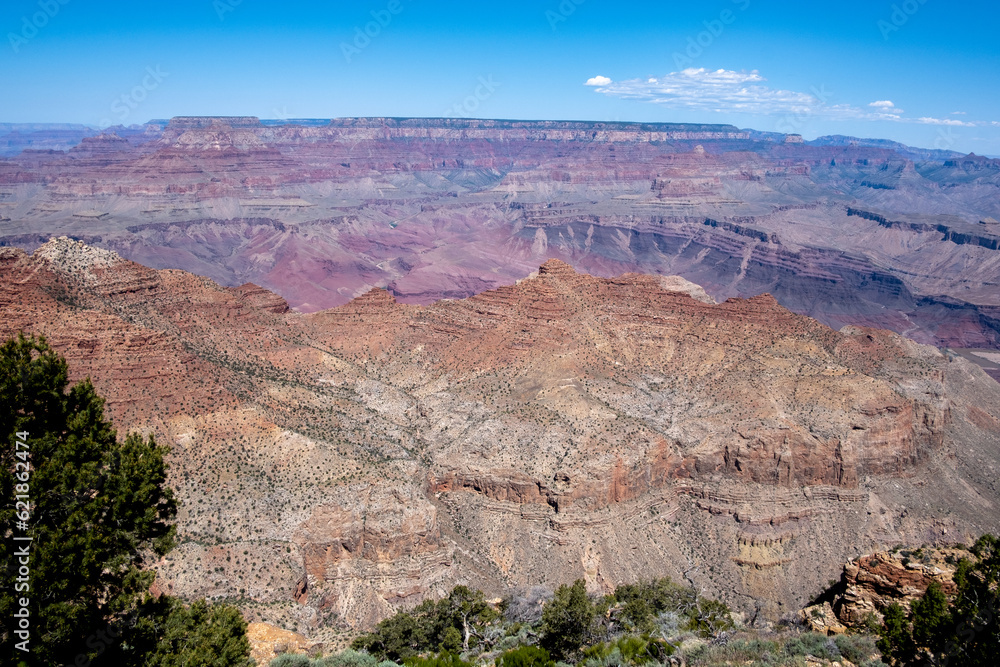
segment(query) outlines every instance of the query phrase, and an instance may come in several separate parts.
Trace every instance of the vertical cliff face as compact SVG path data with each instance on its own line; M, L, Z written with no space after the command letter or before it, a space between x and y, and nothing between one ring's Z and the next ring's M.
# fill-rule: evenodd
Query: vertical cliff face
M632 273L612 278L591 277L553 259L516 284L426 306L400 304L387 290L374 289L340 307L305 316L288 310L282 299L252 284L231 289L178 270L155 271L65 238L35 251L0 250L0 312L6 336L20 330L45 334L68 357L74 378L91 375L121 429L142 428L171 446L171 482L181 499L178 549L158 564L160 589L182 595L231 597L253 619L287 627L294 619L313 638L355 631L462 581L499 593L507 587L585 579L594 591L642 577L669 575L741 607L776 616L803 603L850 558L893 543L957 539L997 527L995 470L1000 443L1000 387L966 361L884 331L857 327L838 332L782 307L769 295L717 303L688 282Z

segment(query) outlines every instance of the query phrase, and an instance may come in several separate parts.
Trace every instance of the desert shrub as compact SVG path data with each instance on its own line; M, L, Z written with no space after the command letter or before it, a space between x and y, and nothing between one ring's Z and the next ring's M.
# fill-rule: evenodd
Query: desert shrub
M734 626L728 606L719 601L708 599L699 599L695 605L689 610L688 615L690 619L687 628L692 631L697 633L704 637L709 637L726 630L732 629Z
M731 655L733 660L763 660L772 656L779 655L781 651L777 642L758 639L737 639L729 642L726 646Z
M619 649L612 645L601 643L584 650L583 659L579 662L579 667L619 667L625 664L624 660Z
M319 661L314 662L311 667L375 667L378 663L377 659L373 656L365 652L361 652L348 648L341 652L327 657Z
M282 654L271 660L268 667L310 667L311 663L310 659L304 655L298 654Z
M798 656L811 655L818 658L830 660L837 660L841 658L840 650L834 640L824 635L813 632L806 632L785 643L785 651L787 655Z
M687 622L687 618L674 611L666 611L658 613L654 623L656 634L665 639L670 639L676 637L683 631L683 627Z
M755 639L738 638L722 643L711 642L692 664L703 665L730 665L734 664L773 665L782 664L782 659L793 664L797 658L782 655L781 648L777 642Z
M878 654L875 637L867 634L857 634L853 635L838 635L834 640L842 656L848 660L856 664L862 664L869 660L870 657Z
M638 636L631 635L622 637L611 643L600 642L584 650L581 664L590 667L609 667L613 665L635 665L658 664L665 661L674 651L674 647L662 640L648 636Z
M456 654L448 652L442 652L434 656L424 657L418 656L410 658L404 663L406 667L472 667L472 663L464 661Z
M533 646L522 646L512 650L508 651L496 658L495 662L498 667L554 667L555 663L551 659L548 652L544 649Z

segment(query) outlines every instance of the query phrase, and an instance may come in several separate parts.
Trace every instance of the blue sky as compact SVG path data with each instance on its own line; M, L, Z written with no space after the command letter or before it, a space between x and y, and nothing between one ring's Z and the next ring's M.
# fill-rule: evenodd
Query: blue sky
M0 15L0 122L136 123L179 115L254 115L262 117L422 116L734 123L741 127L801 133L810 138L829 133L888 138L918 145L1000 156L1000 8L994 3L933 0L849 1L811 3L771 0L635 3L605 0L434 2L430 0L377 0L352 3L248 0L183 0L156 4L91 0L5 0Z

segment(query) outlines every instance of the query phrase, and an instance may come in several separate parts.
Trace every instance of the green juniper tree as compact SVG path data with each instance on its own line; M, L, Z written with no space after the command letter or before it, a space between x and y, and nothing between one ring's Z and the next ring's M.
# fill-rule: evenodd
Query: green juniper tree
M962 559L954 576L957 592L950 604L939 584L932 582L923 596L912 604L910 618L899 604L892 604L885 611L878 647L891 664L900 666L957 665L964 667L984 667L996 665L1000 649L1000 541L992 535L983 535L971 549L977 560Z
M945 654L952 665L966 665L970 667L996 666L1000 651L1000 539L988 534L981 537L970 550L977 558L975 565L968 560L961 561L954 577L959 590L954 601L951 625L947 629L955 634L946 636Z
M891 665L905 665L911 662L915 654L912 637L906 612L898 603L892 602L885 610L883 614L883 624L877 645L883 656Z
M246 623L239 611L232 607L224 605L209 605L203 600L196 601L188 607L175 600L170 601L171 609L165 620L163 631L155 648L144 663L146 667L188 667L196 665L208 667L225 667L247 664L248 642L246 638Z
M561 585L555 592L554 598L543 608L541 632L541 645L556 659L565 659L579 651L589 637L595 616L595 609L587 594L583 580L579 579L571 586Z

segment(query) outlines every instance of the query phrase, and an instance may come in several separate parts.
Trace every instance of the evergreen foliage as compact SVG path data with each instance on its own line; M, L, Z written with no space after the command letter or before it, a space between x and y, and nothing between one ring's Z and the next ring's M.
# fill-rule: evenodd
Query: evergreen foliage
M405 662L406 667L472 667L472 663L462 660L457 654L446 651L444 651L435 656L434 655L426 657L416 656L409 659Z
M5 564L0 585L0 614L3 618L0 646L4 658L23 665L164 666L173 664L226 666L246 664L249 646L242 634L246 627L235 608L194 606L189 610L167 598L154 599L148 590L156 575L145 567L173 547L176 501L166 482L165 448L133 432L121 440L104 416L104 402L88 379L69 387L67 364L44 340L21 336L0 345L0 491L0 515L5 537L0 543L0 558ZM171 636L173 641L215 652L210 661L169 662L160 645ZM27 598L30 623L29 652L18 650L14 612L21 608L21 598ZM30 515L24 527L16 509L15 496L30 499ZM14 555L25 544L12 538L31 536L28 556ZM23 560L29 571L25 581L16 582Z
M953 578L958 590L950 606L938 582L931 582L922 598L913 603L909 617L899 605L892 605L885 610L878 646L890 663L902 667L951 664L972 667L994 666L1000 653L1000 628L997 623L1000 612L1000 540L991 535L983 535L971 549L977 560L962 559Z
M561 585L555 592L555 597L543 608L541 631L541 646L550 652L552 656L559 660L565 659L576 653L589 637L595 616L595 609L586 592L584 581L578 578L572 586Z
M973 667L994 666L1000 658L1000 539L988 534L981 537L970 550L978 558L974 566L968 559L961 561L955 575L958 592L954 601L949 627L942 628L942 635L946 638L945 653L951 660L951 664Z
M554 667L555 663L550 657L549 653L545 649L533 646L521 646L504 653L495 659L496 667Z
M437 653L444 655L461 653L461 658L491 652L498 667L558 667L560 660L579 660L593 666L663 664L678 648L668 640L679 633L704 637L713 637L733 626L728 608L720 602L700 598L694 590L664 578L619 586L612 595L588 596L583 579L559 587L551 597L537 587L524 596L509 596L501 606L503 616L484 601L482 593L460 585L440 602L426 601L411 611L401 612L381 622L372 633L355 639L353 649L367 652L378 658L409 664L421 656ZM534 613L538 601L547 599L539 614Z
M170 600L170 613L166 616L165 628L153 654L147 658L146 667L226 667L248 664L249 643L246 637L246 623L239 611L233 607L225 605L209 605L203 600L198 600L188 607L176 600Z
M499 613L486 603L482 591L474 591L465 586L456 586L446 598L437 602L427 600L410 612L399 613L380 622L372 633L356 638L351 647L357 650L364 650L380 659L386 659L401 663L429 650L454 653L477 645L484 637L483 631L488 624L499 618Z

